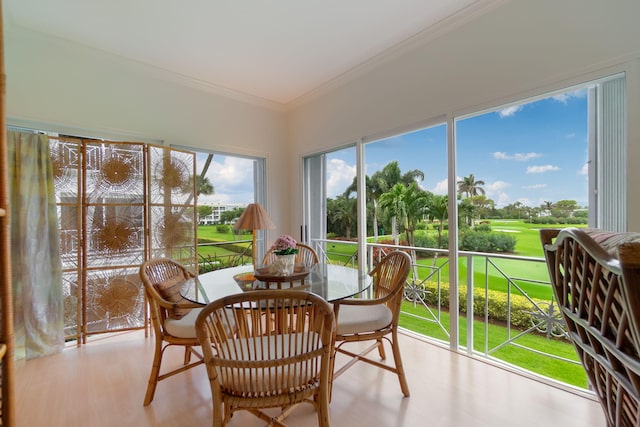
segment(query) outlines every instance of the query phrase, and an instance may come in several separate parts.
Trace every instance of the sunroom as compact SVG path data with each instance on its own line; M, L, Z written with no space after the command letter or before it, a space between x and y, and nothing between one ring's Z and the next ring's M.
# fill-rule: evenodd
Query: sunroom
M449 216L456 217L457 181L469 172L457 169L466 155L458 126L467 118L579 89L586 91L591 115L585 121L594 140L580 146L594 151L573 154L593 161L593 187L585 174L590 226L619 231L640 231L640 195L630 184L640 179L640 125L631 118L640 116L640 31L635 21L640 6L631 1L610 5L596 0L587 2L493 1L460 2L467 6L423 32L304 94L253 97L250 86L232 91L172 72L137 61L93 47L92 42L74 39L73 31L55 36L24 18L28 7L5 1L6 116L9 129L47 131L61 136L131 142L251 160L254 187L253 200L263 205L277 228L258 232L258 251L263 251L279 234L290 234L327 252L331 242L326 229L327 159L341 150L351 150L357 196L356 236L368 235L365 184L367 154L376 142L427 129L440 129L442 156L425 155L423 171L428 175L430 161L445 165ZM499 367L490 347L473 350L473 325L456 316L435 326L445 332L434 338L408 329L402 337L403 354L410 369L411 397L403 398L393 377L361 366L340 378L332 408L334 424L411 425L430 419L434 425L538 425L542 423L569 425L602 425L605 418L587 387L571 387L513 366ZM210 422L206 375L196 369L161 384L155 402L143 409L142 401L153 341L138 330L105 334L87 334L58 354L16 363L16 425L108 425L184 425ZM358 260L371 260L375 246L360 238L351 243ZM448 267L441 282L463 283L474 274ZM314 425L312 410L289 419L293 425ZM447 247L457 247L457 227L450 224ZM470 255L451 251L452 266ZM418 288L411 303L420 302L423 295ZM91 22L78 9L78 22ZM482 264L501 265L499 261L486 258ZM244 419L233 420L240 425L250 421ZM509 283L518 273L508 273Z

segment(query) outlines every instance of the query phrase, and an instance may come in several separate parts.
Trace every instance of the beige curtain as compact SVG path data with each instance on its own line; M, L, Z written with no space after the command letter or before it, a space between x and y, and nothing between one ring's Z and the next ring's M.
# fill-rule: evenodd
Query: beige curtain
M59 352L64 346L64 313L58 229L52 165L50 159L49 144L47 135L9 131L8 136L8 159L11 217L12 273L14 299L15 353L17 359L25 358L29 359Z

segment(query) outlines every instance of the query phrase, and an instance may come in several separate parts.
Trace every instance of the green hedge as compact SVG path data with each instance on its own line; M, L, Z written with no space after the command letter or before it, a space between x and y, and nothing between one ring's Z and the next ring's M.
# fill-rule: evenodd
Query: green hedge
M532 324L531 312L535 312L532 302L524 296L516 295L511 295L511 313L510 322L512 326L523 329L531 328ZM507 294L497 291L489 290L487 294L489 299L488 304L488 318L494 321L508 323L507 315L508 311L507 300ZM485 316L485 291L479 288L474 290L474 306L473 313L477 316ZM423 286L426 291L425 302L432 305L437 305L437 282L425 282ZM463 313L467 313L467 300L466 296L467 290L466 286L462 285L458 287L459 309ZM441 292L440 297L440 303L442 307L449 308L449 283L442 282L440 288ZM536 302L544 302L541 300L533 300Z
M229 251L240 254L247 251L246 243L241 244L232 242L222 242L218 240L203 238L197 238L198 244L224 243L224 245L217 245L217 247L221 247Z

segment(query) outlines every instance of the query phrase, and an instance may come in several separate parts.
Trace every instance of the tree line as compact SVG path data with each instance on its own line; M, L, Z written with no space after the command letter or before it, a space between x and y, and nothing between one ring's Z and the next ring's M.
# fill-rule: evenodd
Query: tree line
M415 230L423 227L427 220L433 224L437 232L437 247L443 247L443 233L447 226L448 218L448 196L434 194L421 188L418 183L424 179L424 172L416 169L403 173L400 168L397 161L392 161L380 170L365 178L367 214L367 236L374 236L377 242L379 234L391 234L397 244L400 233L404 233L408 244L415 247ZM458 223L462 230L472 226L479 220L506 218L522 219L535 222L540 218L552 218L562 223L563 219L584 217L586 223L586 209L581 210L575 200L561 200L557 202L546 201L538 207L529 207L518 201L497 209L494 201L486 196L484 188L485 182L470 174L457 182ZM356 236L356 222L357 216L356 205L357 187L355 178L340 196L327 199L327 232L331 236L349 239Z

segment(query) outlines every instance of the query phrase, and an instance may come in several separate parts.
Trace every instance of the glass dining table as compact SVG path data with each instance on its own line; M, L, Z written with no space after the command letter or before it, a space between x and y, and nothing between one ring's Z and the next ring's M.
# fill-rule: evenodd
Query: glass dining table
M191 301L206 304L217 299L234 294L255 289L267 288L271 284L258 280L252 280L254 271L252 265L241 266L223 269L201 274L197 278L186 281L180 292L183 297ZM291 286L309 291L320 296L327 301L331 302L355 296L366 291L371 287L372 279L368 274L361 275L357 269L344 266L328 264L319 264L308 268L309 273L306 277L296 280Z

